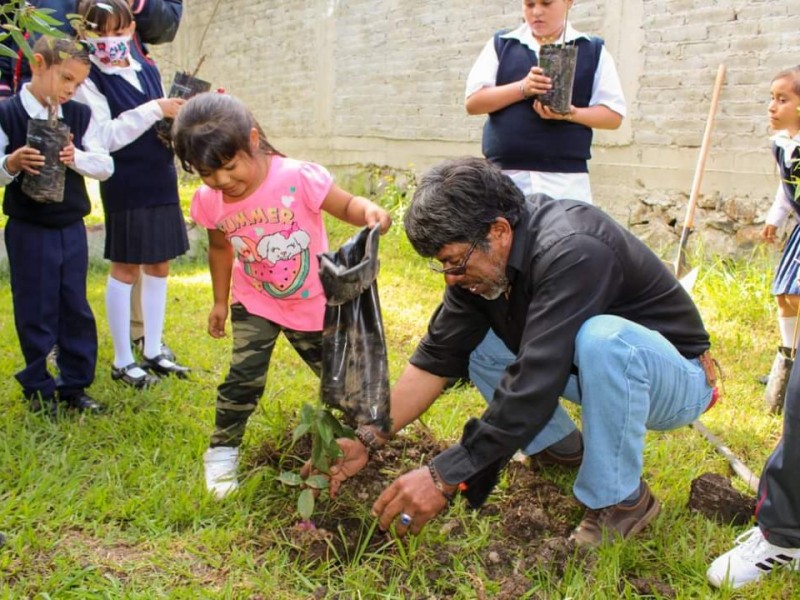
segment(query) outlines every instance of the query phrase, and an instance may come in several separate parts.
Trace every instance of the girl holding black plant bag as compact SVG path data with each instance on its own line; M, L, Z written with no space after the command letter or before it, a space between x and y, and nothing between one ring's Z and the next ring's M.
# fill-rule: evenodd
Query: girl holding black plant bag
M106 229L105 258L112 261L106 294L107 316L114 345L113 379L136 388L151 386L159 376L173 375L183 378L187 376L189 369L170 360L162 353L161 342L165 317L169 261L188 251L186 227L179 203L177 176L172 153L157 137L154 125L162 118L174 118L184 100L164 98L160 75L154 63L142 53L134 36L135 24L127 0L81 0L78 8L89 29L82 37L91 54L92 68L89 78L75 97L89 105L101 129L103 142L115 160L115 175L101 185ZM142 307L144 326L143 360L138 364L134 359L130 343L131 289L142 267Z

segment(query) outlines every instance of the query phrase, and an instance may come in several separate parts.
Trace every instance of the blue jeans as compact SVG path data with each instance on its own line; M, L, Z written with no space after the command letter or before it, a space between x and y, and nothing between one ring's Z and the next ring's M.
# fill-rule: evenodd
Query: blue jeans
M569 378L562 397L582 406L581 419L584 447L583 461L573 487L576 498L589 508L596 509L618 503L634 492L639 484L643 468L643 449L646 430L670 430L689 424L704 412L711 400L712 392L698 359L686 359L659 333L622 318L609 315L601 315L589 319L580 329L576 338L574 360L579 374ZM489 403L506 369L515 357L491 331L470 357L470 377ZM535 453L562 439L577 427L560 405L550 420L523 451L527 454Z

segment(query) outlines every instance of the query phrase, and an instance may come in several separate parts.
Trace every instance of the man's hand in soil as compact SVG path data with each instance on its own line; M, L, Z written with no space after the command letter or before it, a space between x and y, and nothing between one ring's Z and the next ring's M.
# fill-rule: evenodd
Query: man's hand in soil
M403 537L409 530L413 535L418 535L427 522L439 514L448 504L447 499L435 486L430 471L427 467L422 467L403 475L394 481L379 497L373 505L372 514L379 519L381 529L388 530L392 522L399 517L395 525L395 531L398 537ZM411 517L410 523L403 524L401 514Z
M360 441L356 439L340 438L337 442L343 454L331 467L328 476L330 485L329 490L330 497L333 498L337 495L342 483L362 470L368 461L368 451ZM304 465L301 470L301 477L308 478L314 471L311 461L309 460Z

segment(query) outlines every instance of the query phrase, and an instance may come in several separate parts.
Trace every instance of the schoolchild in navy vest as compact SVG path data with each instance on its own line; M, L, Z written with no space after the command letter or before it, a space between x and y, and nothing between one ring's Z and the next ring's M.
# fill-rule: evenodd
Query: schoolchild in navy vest
M61 228L79 221L90 213L91 207L83 176L72 169L67 168L66 173L63 203L43 203L35 201L22 191L21 182L27 175L23 173L4 188L3 212L10 217L49 228ZM0 103L0 126L9 138L7 153L11 153L27 143L27 124L30 118L22 104L19 94ZM73 136L73 144L78 148L83 148L83 137L90 121L91 112L89 107L74 101L69 101L60 106L64 116L61 120L68 125Z
M109 212L179 203L177 175L172 152L157 136L155 127L151 127L141 136L122 148L111 153L115 163L115 171L113 176L100 184L104 210ZM106 99L113 118L148 101L164 97L160 74L155 64L140 51L138 44L131 41L131 56L143 67L136 73L144 91L140 91L119 76L103 74L93 63L89 77Z
M787 166L785 158L785 149L774 143L773 142L772 151L780 170L781 181L785 194L790 203L796 218L800 219L800 203L795 195L800 178L800 152L796 148L793 154L793 160L790 162L791 166Z
M523 99L489 115L484 127L482 149L484 156L492 162L507 170L518 170L569 173L588 173L587 161L591 158L590 150L593 132L591 128L575 123L560 121L550 121L540 118L532 108L533 99ZM498 86L517 81L525 77L532 67L538 65L536 54L517 39L500 37L505 33L500 31L493 38L499 62L496 80ZM604 40L594 37L587 39L582 37L566 44L578 46L578 58L572 100L572 104L577 107L585 107L589 105L595 75Z

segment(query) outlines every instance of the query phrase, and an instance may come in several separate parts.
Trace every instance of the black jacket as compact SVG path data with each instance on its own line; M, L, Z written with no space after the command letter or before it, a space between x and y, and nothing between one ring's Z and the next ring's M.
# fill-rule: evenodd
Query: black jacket
M616 315L661 333L685 358L696 358L711 346L697 307L678 281L650 249L601 210L584 202L552 199L543 195L529 196L526 209L515 229L506 271L510 284L509 294L491 302L455 285L447 288L443 300L430 321L428 331L409 361L418 368L443 377L467 377L470 352L482 341L490 327L517 356L498 386L492 402L481 418L468 420L461 441L438 456L434 461L444 480L452 484L467 481L469 502L480 505L493 486L498 473L512 455L540 431L550 419L572 371L576 333L589 318L599 315Z

